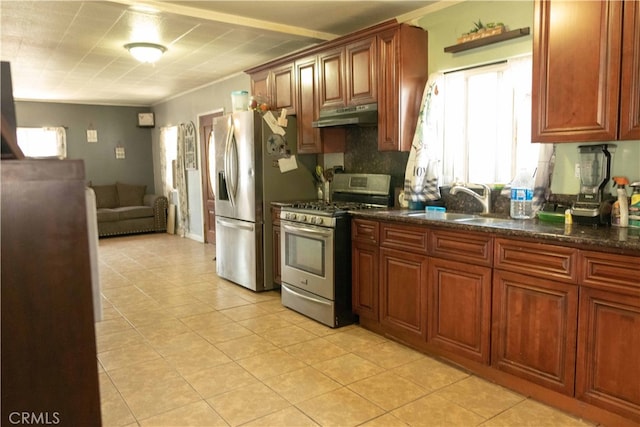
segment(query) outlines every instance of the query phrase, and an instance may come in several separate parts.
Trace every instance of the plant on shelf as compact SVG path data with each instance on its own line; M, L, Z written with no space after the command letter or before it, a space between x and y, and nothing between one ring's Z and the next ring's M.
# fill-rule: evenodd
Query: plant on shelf
M463 43L474 40L486 37L497 35L503 33L505 30L505 25L501 22L491 22L484 25L480 19L478 21L473 23L474 27L468 32L463 34L457 38L457 43Z

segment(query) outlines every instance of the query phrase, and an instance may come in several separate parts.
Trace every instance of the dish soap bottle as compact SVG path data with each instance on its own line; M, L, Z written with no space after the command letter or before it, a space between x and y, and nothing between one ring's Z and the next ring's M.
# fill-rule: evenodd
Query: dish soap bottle
M630 186L633 190L631 197L631 202L629 208L629 227L640 227L640 181L630 183Z
M528 219L533 217L533 194L534 182L532 174L525 169L521 169L511 184L510 216L515 219Z
M628 227L629 223L629 211L627 195L626 191L626 187L629 183L628 179L624 177L617 176L612 178L617 188L617 200L614 204L613 211L617 211L619 213L619 217L618 221L613 221L612 217L612 224L617 225L621 227Z

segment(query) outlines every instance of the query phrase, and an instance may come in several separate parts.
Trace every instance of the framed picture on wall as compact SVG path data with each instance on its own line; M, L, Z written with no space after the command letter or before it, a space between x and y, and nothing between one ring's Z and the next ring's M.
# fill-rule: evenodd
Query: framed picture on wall
M197 170L197 162L196 139L196 132L194 122L190 122L184 125L185 151L185 170Z

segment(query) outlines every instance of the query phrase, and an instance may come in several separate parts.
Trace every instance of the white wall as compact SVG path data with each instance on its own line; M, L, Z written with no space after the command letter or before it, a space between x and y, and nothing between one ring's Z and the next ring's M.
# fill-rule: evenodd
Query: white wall
M160 128L166 126L174 126L191 121L198 127L198 117L205 114L221 108L227 111L231 111L231 92L235 90L250 90L250 79L248 75L242 73L173 98L153 106L156 117L156 125L152 137L155 188L161 188L159 142ZM198 241L204 241L204 225L202 200L200 136L198 131L198 169L193 171L187 171L187 181L188 203L190 215L188 237Z

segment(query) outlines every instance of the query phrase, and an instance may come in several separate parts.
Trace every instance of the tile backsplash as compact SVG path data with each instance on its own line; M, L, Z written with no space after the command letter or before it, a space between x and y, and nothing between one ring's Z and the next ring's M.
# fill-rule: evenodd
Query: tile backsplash
M347 130L347 136L345 153L324 155L328 166L335 164L343 164L346 173L373 173L390 174L392 178L392 184L394 188L402 188L406 166L409 156L409 152L379 152L377 146L377 127L360 127L350 126ZM580 161L577 147L586 143L556 144L556 162L551 186L552 200L562 200L563 196L575 196L579 191L579 178L575 177L575 164ZM621 175L627 177L631 182L640 181L640 141L615 141L608 144L616 145L612 150L611 176ZM493 195L494 206L501 214L508 203L508 198L499 193ZM609 183L604 191L615 195L615 190Z
M578 194L580 190L580 178L575 176L575 165L580 162L580 158L578 150L578 145L597 145L603 143L564 143L560 144L556 144L556 161L551 186L552 193L557 194ZM612 153L611 162L611 177L616 176L626 176L631 182L640 181L640 141L614 141L606 144L615 145L615 147L609 147L609 151ZM609 183L605 188L605 192L614 195L616 190Z

